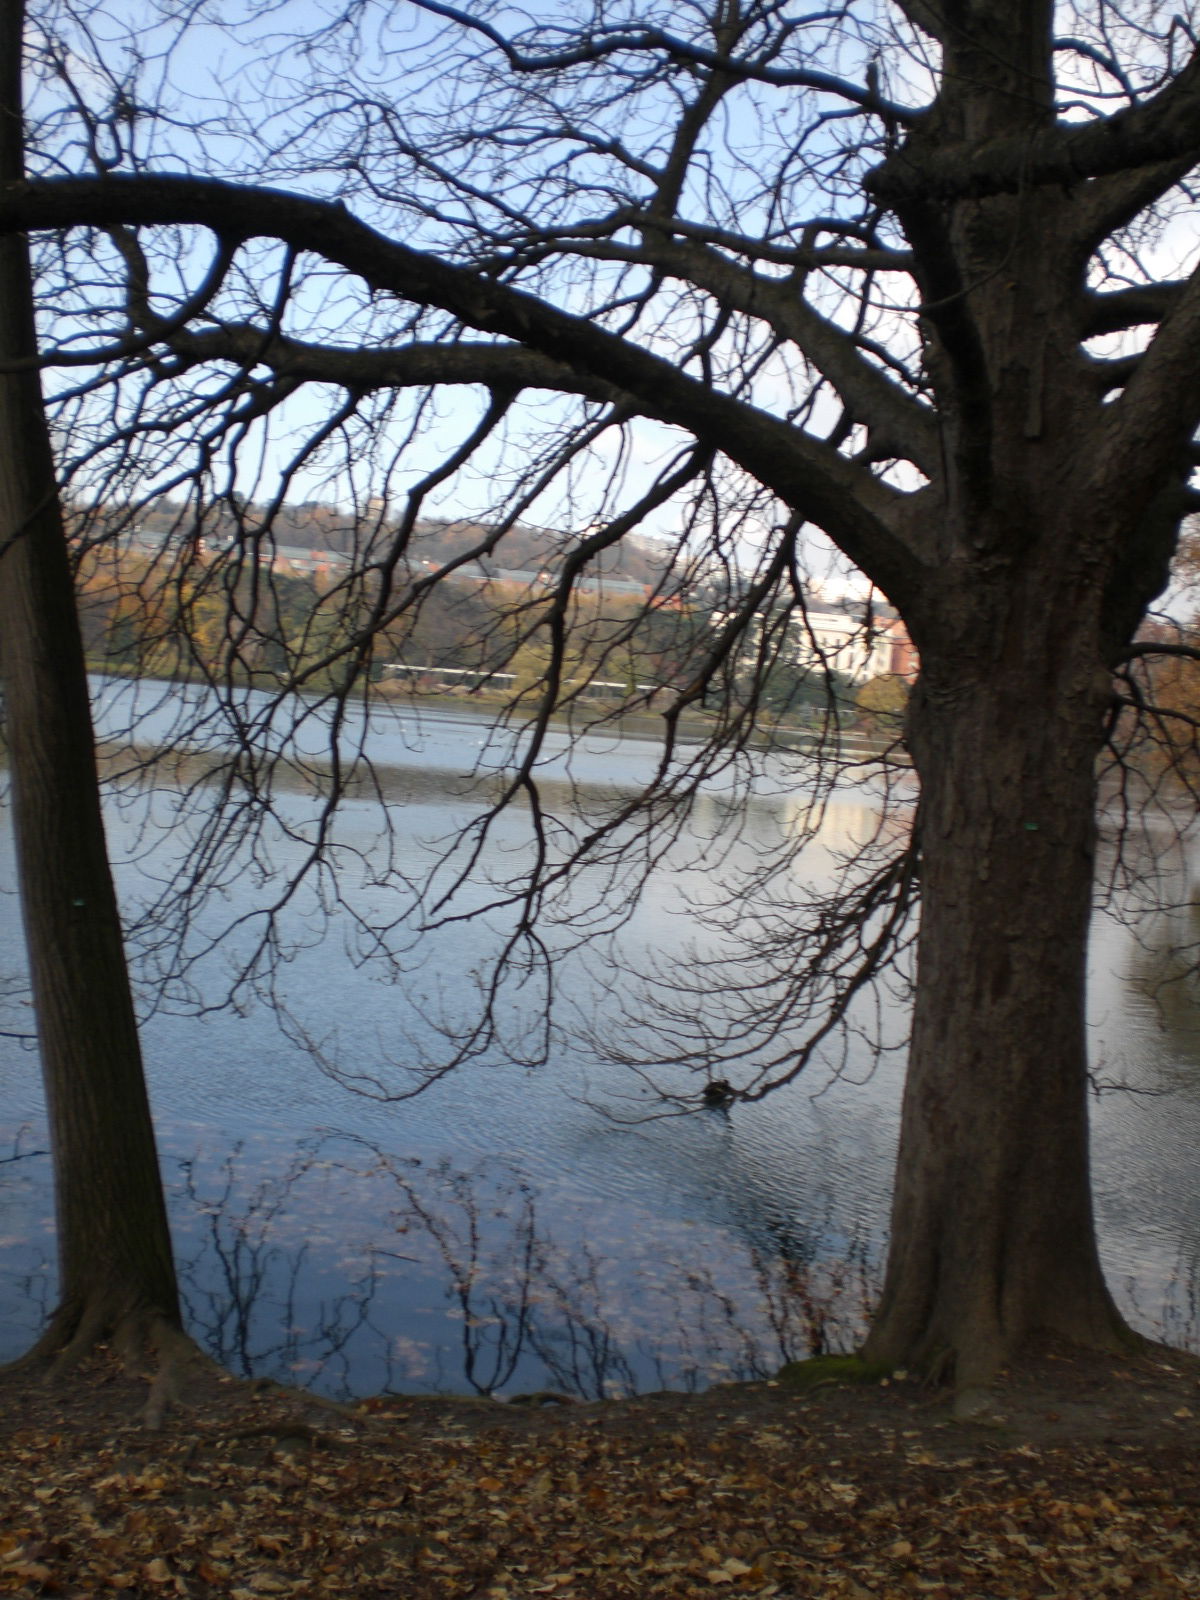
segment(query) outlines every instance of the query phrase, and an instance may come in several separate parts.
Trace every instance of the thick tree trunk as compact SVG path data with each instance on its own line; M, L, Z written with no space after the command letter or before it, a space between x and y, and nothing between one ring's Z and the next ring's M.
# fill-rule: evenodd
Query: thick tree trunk
M993 651L930 668L912 707L910 742L921 779L920 828L922 903L918 990L902 1120L889 1262L883 1299L866 1348L871 1358L955 1372L960 1391L985 1383L1005 1359L1032 1338L1048 1332L1093 1347L1117 1348L1134 1342L1105 1289L1095 1241L1089 1175L1084 976L1094 868L1095 774L1107 685L1094 651L1047 593L1035 616L1008 619L1009 651L1001 684Z
M3 679L17 861L53 1149L61 1277L59 1309L35 1353L79 1353L100 1338L114 1337L131 1347L149 1333L160 1342L180 1326L172 1253L118 914L103 832L84 659L38 372L0 369L0 669ZM0 364L27 361L36 351L29 262L23 237L0 238ZM21 174L19 115L20 7L4 0L0 59L0 178Z

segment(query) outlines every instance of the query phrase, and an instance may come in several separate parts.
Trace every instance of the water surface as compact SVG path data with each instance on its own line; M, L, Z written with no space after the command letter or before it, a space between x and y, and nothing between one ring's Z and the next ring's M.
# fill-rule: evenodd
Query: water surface
M279 913L288 957L274 979L291 1037L267 1003L197 1016L195 1004L224 991L231 951L245 953L262 932L262 900L307 854L314 800L299 784L257 865L232 855L223 895L196 913L199 936L245 920L227 946L207 954L144 1023L144 1044L190 1326L232 1368L306 1381L330 1393L441 1389L507 1393L552 1388L593 1395L770 1373L783 1359L854 1342L879 1281L901 1080L898 1055L875 1056L863 1040L761 1103L667 1119L645 1082L602 1052L556 1036L547 1063L528 1071L490 1051L407 1101L386 1098L442 1046L437 1022L470 1009L473 978L506 928L504 915L453 925L406 947L402 972L364 961L363 929L386 925L429 864L427 841L451 838L480 811L465 777L504 758L504 744L473 716L428 714L420 722L387 713L370 733L371 751L386 767L392 877L371 870L384 848L377 800L352 799L339 825L342 909L318 881ZM1186 868L1173 867L1174 910L1130 926L1098 916L1093 949L1091 1003L1098 1090L1093 1106L1097 1213L1106 1268L1121 1304L1140 1326L1178 1341L1192 1340L1200 1228L1200 1034L1186 984L1161 988L1166 946L1188 938L1192 913ZM740 870L801 823L803 802L784 769L769 765L735 808L720 778L699 799L687 833L651 874L620 944L634 973L699 939L694 902L711 896L717 870L703 846L718 840L721 871ZM54 1297L53 1240L44 1116L33 1049L6 1036L0 1055L0 1358L20 1351ZM142 791L109 804L109 828L123 902L131 917L167 876L190 826L179 793ZM635 786L658 756L650 741L552 735L544 768L548 791L569 822L571 780L587 805ZM645 998L609 979L586 948L567 959L557 982L583 1026L615 1040L636 1038ZM841 788L795 874L818 882L875 824L879 798L869 783ZM0 904L0 971L9 997L4 1027L27 1031L19 919L6 838ZM475 888L521 864L530 847L528 811L516 810L493 832ZM515 1040L543 1003L534 981L503 996ZM175 705L151 687L144 736L162 733ZM893 1043L905 1026L898 1001L881 1019ZM100 719L125 716L120 686Z

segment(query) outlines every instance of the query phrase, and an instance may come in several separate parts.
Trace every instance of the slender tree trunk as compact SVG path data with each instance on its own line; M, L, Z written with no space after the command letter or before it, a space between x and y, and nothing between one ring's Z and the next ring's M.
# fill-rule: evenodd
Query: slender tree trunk
M35 1353L72 1355L109 1336L130 1346L179 1328L179 1309L171 1246L118 913L104 837L84 659L38 372L31 368L0 371L0 672L3 678L17 862L53 1149L61 1278L59 1308ZM37 350L26 239L0 238L0 363L26 362ZM22 176L19 100L20 5L3 0L0 51L0 179Z
M1000 646L927 663L911 712L910 743L922 784L919 820L922 882L919 982L902 1119L889 1263L883 1299L866 1348L871 1358L955 1371L960 1391L975 1389L1028 1340L1049 1332L1090 1347L1127 1348L1133 1341L1105 1287L1095 1242L1089 1174L1085 982L1094 864L1095 769L1108 686L1094 642L1065 605L1072 597L1048 584L1034 606L1009 605ZM1006 653L1004 684L994 669Z

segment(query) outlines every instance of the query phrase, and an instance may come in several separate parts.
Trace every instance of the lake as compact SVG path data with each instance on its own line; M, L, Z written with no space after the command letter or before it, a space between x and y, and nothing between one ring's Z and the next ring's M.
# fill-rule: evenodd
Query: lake
M642 897L615 935L623 973L604 967L600 951L574 942L580 918L602 923L603 872L587 873L560 910L562 1025L536 1069L508 1063L494 1042L413 1099L386 1099L447 1046L439 1027L471 1005L472 983L512 924L504 911L410 938L402 925L430 861L428 841L454 839L481 811L465 775L504 762L503 737L466 711L382 712L363 733L381 771L381 795L352 798L337 823L338 879L318 879L272 913L287 958L228 1010L210 1010L263 937L265 904L309 853L318 804L298 777L259 844L233 829L212 857L222 889L195 910L184 964L153 922L135 937L146 1060L190 1330L231 1369L309 1384L335 1396L391 1390L604 1395L770 1374L786 1358L853 1345L879 1283L903 1067L896 1050L876 1056L862 1036L761 1102L676 1117L622 1059L659 1014L637 980L689 946L709 958L717 948L700 912L725 877L753 871L764 850L804 831L806 769L766 756L741 797L728 774L699 787L685 832L660 860L645 855ZM1138 1326L1178 1344L1198 1344L1200 1027L1187 981L1162 987L1170 945L1195 941L1190 859L1167 859L1169 909L1095 918L1090 1002L1097 1090L1093 1103L1096 1202L1105 1267L1120 1304ZM0 857L0 1263L0 1360L21 1352L54 1299L54 1258L45 1119L22 982L22 940L8 833ZM202 765L126 786L109 800L108 822L122 900L131 921L163 891L213 795ZM540 770L551 806L550 846L618 802L657 759L650 741L553 733ZM790 870L796 890L828 880L841 854L877 827L878 786L849 776L825 802L820 827ZM519 807L502 818L468 873L467 899L478 908L530 857L530 813ZM120 727L137 696L145 743L162 739L189 690L97 682L99 725ZM502 992L498 1026L515 1052L530 1046L545 1008L538 971ZM893 1045L904 1035L903 998L883 994L876 1022ZM402 959L392 968L365 959L387 932ZM301 765L319 757L317 721L291 754ZM657 1075L669 1092L685 1080L669 1068Z

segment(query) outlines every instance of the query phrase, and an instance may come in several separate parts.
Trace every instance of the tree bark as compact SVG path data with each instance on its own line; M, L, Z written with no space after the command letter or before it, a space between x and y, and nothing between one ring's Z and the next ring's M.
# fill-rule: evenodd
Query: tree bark
M110 1336L132 1349L147 1333L160 1340L181 1323L173 1259L116 900L103 830L85 666L52 455L37 368L11 369L37 354L30 269L24 236L0 238L0 361L10 369L0 371L0 647L17 863L53 1151L60 1266L60 1306L33 1354L73 1355ZM20 6L5 0L0 48L0 178L19 177L22 169L19 110Z
M922 910L916 1007L901 1126L889 1261L882 1301L865 1349L870 1358L955 1374L959 1392L975 1390L1028 1341L1046 1333L1107 1350L1137 1342L1117 1312L1103 1280L1094 1233L1089 1171L1085 978L1094 866L1095 770L1109 688L1088 616L1099 609L1057 583L1030 578L1031 603L1005 604L998 642L952 658L927 658L910 713L909 743L922 784L919 816Z

